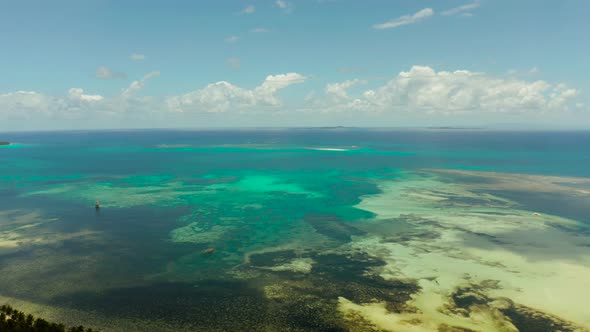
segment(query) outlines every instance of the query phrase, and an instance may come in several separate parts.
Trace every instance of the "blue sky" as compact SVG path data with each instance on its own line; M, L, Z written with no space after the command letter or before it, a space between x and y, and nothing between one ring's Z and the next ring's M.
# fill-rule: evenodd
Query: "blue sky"
M37 129L164 127L354 125L366 126L499 125L529 125L543 127L590 127L590 22L587 18L590 2L580 1L394 1L298 0L236 1L3 1L0 12L0 38L2 45L0 67L0 130Z

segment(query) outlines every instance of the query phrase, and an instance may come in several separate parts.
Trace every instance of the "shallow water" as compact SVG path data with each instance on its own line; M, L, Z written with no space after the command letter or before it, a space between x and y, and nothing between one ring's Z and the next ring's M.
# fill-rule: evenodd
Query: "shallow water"
M493 132L470 130L423 130L405 131L346 129L322 130L277 130L137 131L36 133L4 133L0 139L17 143L0 149L0 301L60 321L102 328L106 331L180 330L373 331L426 331L441 330L510 331L589 330L590 322L585 310L590 302L590 237L588 211L590 204L589 132ZM102 202L100 210L94 210L94 200Z

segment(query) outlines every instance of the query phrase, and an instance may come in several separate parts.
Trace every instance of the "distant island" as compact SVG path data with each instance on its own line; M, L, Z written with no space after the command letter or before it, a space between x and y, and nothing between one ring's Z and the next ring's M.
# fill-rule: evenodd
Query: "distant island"
M10 142L2 141L0 141L0 146L9 145L10 145Z
M481 130L485 128L477 127L463 127L445 126L441 126L437 127L426 127L427 129L444 130Z
M358 129L358 127L339 126L321 126L319 127L298 127L300 128L295 127L292 129L314 130L325 130L344 129Z

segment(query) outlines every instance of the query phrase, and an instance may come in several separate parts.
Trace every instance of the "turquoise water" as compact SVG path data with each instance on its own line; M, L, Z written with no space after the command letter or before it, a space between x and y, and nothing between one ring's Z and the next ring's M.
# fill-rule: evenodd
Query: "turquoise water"
M163 330L374 331L429 331L454 327L469 330L572 330L590 328L590 322L578 308L586 304L590 272L589 251L590 132L497 132L462 130L436 130L288 129L280 130L140 131L33 133L4 133L0 138L15 143L0 148L0 299L50 318L111 330ZM95 200L102 202L99 211L94 209ZM567 299L573 293L579 300Z

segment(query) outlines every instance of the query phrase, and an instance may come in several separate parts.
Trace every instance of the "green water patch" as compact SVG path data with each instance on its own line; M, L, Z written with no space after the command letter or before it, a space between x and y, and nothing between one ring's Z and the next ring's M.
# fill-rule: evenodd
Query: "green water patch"
M242 204L234 201L223 204L211 203L199 206L193 213L180 218L180 223L185 225L170 231L170 239L175 243L185 243L195 246L194 254L178 258L173 265L176 272L183 274L194 273L194 269L202 265L205 260L210 263L209 270L220 268L220 273L226 272L234 266L241 264L246 253L271 247L304 240L312 241L318 236L310 226L295 215L290 215L278 210L289 203L282 201L275 204L266 204L261 206ZM215 248L215 253L209 257L201 257L200 252L207 248Z
M176 178L171 174L154 174L152 175L135 175L123 178L122 180L113 184L124 186L124 185L128 185L132 186L139 187L154 185L160 184L164 185L169 182Z
M373 155L394 156L413 156L417 154L413 152L401 151L396 151L380 150L372 148L362 148L360 149L352 150L348 151L349 153L354 154L368 154Z
M204 174L200 175L196 175L184 180L188 184L202 185L223 184L227 183L236 182L239 180L239 176L233 175L209 174Z
M306 189L311 180L294 177L297 181L292 178L290 183L278 183L275 176L249 175L238 181L208 186L215 189L211 195L194 195L185 198L190 204L193 213L182 218L180 222L185 224L170 233L172 241L177 242L207 243L220 248L225 252L241 253L312 237L324 236L332 240L358 235L363 233L347 223L347 221L359 221L371 217L372 213L354 208L350 204L358 201L358 194L350 193L346 188L354 188L355 183L331 187L324 183L323 191L321 196ZM305 216L311 213L329 215L323 220L306 220ZM366 192L364 186L356 192ZM319 189L318 180L314 185ZM298 184L304 183L305 187Z
M56 184L75 181L85 178L85 176L81 174L61 175L33 175L11 174L4 175L0 175L0 181L12 182L17 183L19 187L34 186L39 186Z
M51 186L49 188L26 193L21 196L25 197L35 195L44 195L53 196L57 198L90 204L97 200L101 202L101 207L124 208L147 205L152 206L177 206L186 204L183 196L196 195L208 190L199 186L187 186L182 181L164 182L151 182L144 179L127 180L119 181L119 180L94 182L90 180L92 179L77 183L67 183Z
M138 153L147 151L151 150L148 148L143 146L131 145L113 145L111 146L102 146L89 148L87 151L96 154L116 154L127 153L125 154L132 153Z
M65 175L46 175L42 176L29 171L25 174L4 174L0 175L0 189L6 189L11 188L21 192L29 190L38 190L39 187L55 185L59 185L65 183L69 183L76 182L84 178L84 175L79 174Z
M303 196L307 198L322 198L324 194L307 189L296 179L257 172L232 172L233 175L221 174L210 174L206 177L196 178L178 178L169 174L138 175L100 180L95 180L91 178L81 179L75 183L66 180L76 180L75 176L69 179L54 177L54 183L46 183L39 189L27 192L22 196L41 195L50 195L69 200L92 202L99 200L106 206L121 208L143 205L169 206L198 204L216 200L222 202L226 199L240 201L240 196L275 196L280 195Z
M203 226L199 226L199 223L194 222L187 225L173 230L170 235L174 242L182 243L183 242L199 244L206 244L218 242L222 238L223 234L227 232L233 228L229 226L214 225L208 228Z
M106 228L105 241L114 241L113 249L102 243L100 249L105 255L87 267L88 270L111 262L110 254L131 263L128 268L118 267L122 271L118 279L112 290L125 289L122 278L127 277L130 285L169 282L194 284L203 280L226 279L241 271L247 254L276 247L297 248L297 256L262 264L259 258L254 258L256 265L248 273L264 275L269 280L283 279L300 282L295 275L323 275L315 278L312 284L298 290L295 284L286 287L299 294L297 298L287 304L274 299L267 301L269 316L263 326L294 326L301 330L307 330L294 322L303 319L323 327L346 328L337 310L337 288L345 285L339 282L331 291L331 299L322 299L321 286L336 276L337 264L323 267L332 258L311 254L299 254L299 252L337 246L365 233L354 226L372 217L373 213L353 207L363 195L380 192L375 185L362 179L366 174L330 170L325 172L235 169L217 169L206 172L199 170L191 174L175 175L160 173L104 178L89 177L46 183L39 189L26 193L22 197L47 197L90 204L99 199L103 206L101 214L108 216L111 212L122 213L135 208L150 207L157 209L171 207L184 209L183 216L158 220L162 227L155 230L145 228L137 218L119 218L120 226L105 220L99 225ZM154 233L153 242L143 244L154 250L142 248L139 244L126 244L123 236L113 238L120 228L126 229L126 235L141 242L142 235ZM365 291L359 280L345 295L355 299L364 298L360 295ZM139 260L143 253L149 253L150 259L140 271L126 271L133 266L143 266ZM72 290L72 297L88 294L108 292L99 281L100 287L87 293ZM63 298L54 303L73 307L74 300ZM314 300L306 302L306 290L315 291ZM305 217L309 213L324 216L311 221ZM305 303L316 309L312 311L297 306ZM127 317L136 317L136 313L130 312ZM97 275L105 276L102 268ZM75 265L77 260L65 262ZM235 315L244 314L238 310Z
M40 146L40 144L25 143L13 142L3 142L8 144L0 144L0 149L19 149L34 148Z
M216 192L206 184L200 183L187 183L170 174L152 174L150 175L135 175L124 177L78 177L74 176L66 177L51 177L46 179L45 183L39 183L31 187L37 189L23 193L21 197L38 196L47 196L64 200L76 201L80 203L93 204L96 200L100 201L103 208L128 208L138 206L186 206L198 200L197 196L207 199ZM30 177L25 179L30 182Z
M235 144L213 145L171 144L159 144L145 149L149 151L168 154L173 153L181 153L199 155L219 155L240 156L247 159L262 159L271 158L275 159L284 157L297 156L301 158L314 157L318 157L322 158L327 156L352 157L362 158L366 156L380 156L403 157L415 156L415 153L406 151L396 151L384 150L368 147L333 145L290 145L269 143L267 144Z
M227 154L238 153L242 154L255 152L266 153L281 153L306 152L306 150L294 146L270 144L235 144L213 145L181 144L159 144L148 148L149 150L164 153L189 152L190 153L222 153Z
M352 206L362 194L376 191L375 186L366 183L357 178L352 180L342 180L340 172L328 172L333 176L318 176L305 172L276 174L272 172L265 173L249 170L237 172L220 170L203 178L210 181L225 181L206 186L212 191L208 195L202 194L183 196L192 212L177 220L180 225L169 233L171 242L195 246L194 253L177 258L171 265L174 274L189 276L207 265L209 270L215 270L223 273L242 263L245 256L252 252L264 251L270 248L285 246L298 248L320 246L330 243L349 241L350 237L365 234L353 225L374 216L369 212L358 209ZM301 257L272 268L277 271L298 271L306 274L314 263L306 257ZM215 254L205 257L200 253L208 248L215 248ZM314 219L314 215L324 217Z
M233 183L225 183L212 185L210 188L215 189L220 189L239 190L255 192L282 192L297 195L305 195L311 198L322 197L322 195L305 189L297 183L287 181L278 177L270 175L248 175Z
M17 185L21 185L22 182L26 182L28 178L32 177L32 178L41 176L39 174L45 174L42 176L49 176L50 170L54 164L49 161L18 157L14 156L4 156L0 155L0 180L0 184L4 182L11 182Z
M479 171L494 171L495 167L494 166L476 165L441 165L437 167L443 169L458 169L462 170Z

